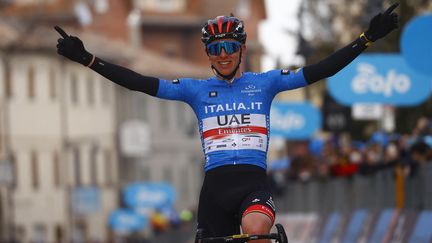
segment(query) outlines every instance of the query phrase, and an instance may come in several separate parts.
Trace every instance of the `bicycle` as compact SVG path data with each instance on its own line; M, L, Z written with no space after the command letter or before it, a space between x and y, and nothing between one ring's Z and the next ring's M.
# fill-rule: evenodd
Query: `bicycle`
M276 243L288 243L288 240L284 229L282 225L280 224L276 224L275 226L277 230L277 233L263 234L240 234L228 236L218 237L202 237L203 233L202 229L198 229L195 241L195 243L201 243L222 242L227 242L244 243L250 241L262 239L270 239L275 240Z

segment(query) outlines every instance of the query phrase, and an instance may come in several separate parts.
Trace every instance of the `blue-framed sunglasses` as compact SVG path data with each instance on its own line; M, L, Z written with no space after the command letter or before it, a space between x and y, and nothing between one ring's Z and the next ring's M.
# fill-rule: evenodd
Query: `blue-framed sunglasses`
M240 50L241 46L241 44L240 42L232 41L217 41L219 42L214 42L207 45L207 49L209 54L211 55L215 55L216 56L221 54L222 48L223 48L228 55L230 55Z

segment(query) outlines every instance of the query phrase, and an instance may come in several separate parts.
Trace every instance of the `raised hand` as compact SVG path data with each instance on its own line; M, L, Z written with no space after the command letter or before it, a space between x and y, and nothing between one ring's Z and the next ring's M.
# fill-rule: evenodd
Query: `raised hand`
M86 50L82 41L77 37L68 35L63 29L58 26L55 26L54 29L63 37L58 39L57 49L57 53L71 60L79 63L85 66L90 66L94 60L94 56Z
M393 10L398 7L399 3L393 3L384 13L380 13L373 17L370 22L369 27L367 31L365 31L365 36L366 36L368 40L373 42L385 36L389 33L395 29L399 27L399 22L397 13L393 13Z

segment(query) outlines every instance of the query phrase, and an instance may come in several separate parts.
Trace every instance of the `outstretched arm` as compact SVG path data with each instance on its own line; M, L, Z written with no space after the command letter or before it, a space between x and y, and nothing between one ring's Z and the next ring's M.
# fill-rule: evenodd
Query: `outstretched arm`
M380 13L373 18L370 22L368 30L361 34L360 37L348 45L342 48L318 63L303 67L303 71L306 81L311 84L317 81L334 75L350 63L358 56L373 42L385 36L393 30L398 28L398 15L391 12L400 4L396 3L388 8L384 13Z
M126 68L104 61L88 52L85 48L82 41L77 37L68 35L64 30L57 26L54 26L55 30L63 37L58 39L57 49L57 53L71 60L79 63L90 68L115 83L131 90L140 91L153 96L156 96L159 86L159 78L144 76Z

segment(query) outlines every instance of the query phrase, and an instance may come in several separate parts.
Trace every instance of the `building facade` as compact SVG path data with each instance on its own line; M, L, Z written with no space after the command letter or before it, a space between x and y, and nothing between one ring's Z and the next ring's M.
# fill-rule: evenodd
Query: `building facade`
M9 207L11 215L7 220L14 226L13 235L20 242L58 242L75 237L104 240L108 233L106 224L108 213L118 206L116 144L114 88L112 84L103 81L93 73L73 63L64 63L57 57L34 52L25 52L5 55L0 55L4 68L1 76L2 90L6 111L4 122L8 125L6 146L8 155L13 165L14 180ZM87 211L78 207L75 197L81 188L93 187L98 196L96 200L83 202L95 205L95 211Z
M132 182L166 181L172 184L177 192L176 209L196 209L203 172L203 158L195 115L187 105L179 102L162 100L119 87L92 71L55 54L55 42L58 36L52 29L52 25L61 25L68 33L81 37L89 51L108 61L128 67L142 74L169 79L184 77L206 78L211 75L210 67L198 64L207 60L198 36L202 21L193 23L195 34L190 39L193 52L201 57L166 55L157 48L144 43L158 34L145 32L145 23L141 21L138 30L130 23L132 14L138 7L138 1L70 1L62 0L40 1L9 1L0 10L3 16L0 25L0 145L0 161L10 161L14 179L12 184L0 184L0 240L16 239L20 242L63 242L67 240L104 242L114 237L107 223L110 212L122 205L121 188ZM125 123L137 120L147 128L146 152L137 156L125 152L120 137ZM203 5L197 1L175 1L165 13L161 10L159 1L144 1L139 8L150 9L157 15L163 16L180 10L182 16L188 16L194 10L193 18L203 20L220 12L203 16L199 15ZM91 15L90 22L80 10L85 5ZM188 39L179 39L177 45L184 45ZM134 43L133 35L140 36L138 44ZM169 35L170 28L164 30L163 36ZM185 29L177 29L174 23L175 32L180 33ZM166 41L161 37L160 42Z

